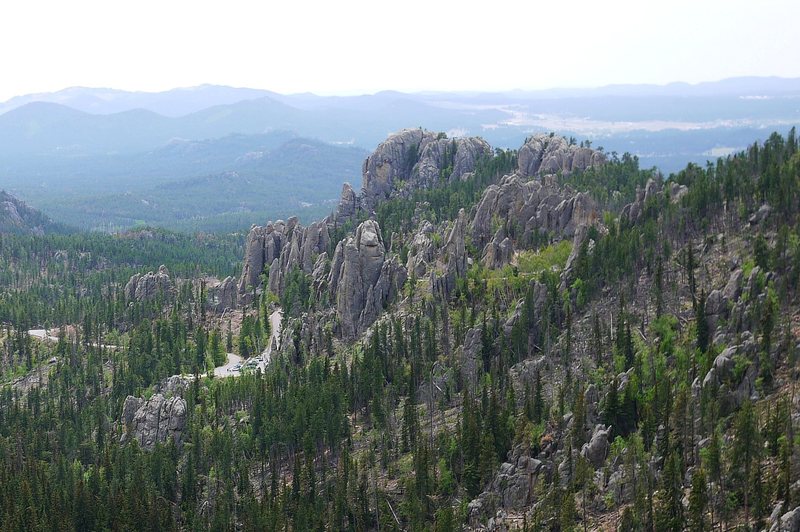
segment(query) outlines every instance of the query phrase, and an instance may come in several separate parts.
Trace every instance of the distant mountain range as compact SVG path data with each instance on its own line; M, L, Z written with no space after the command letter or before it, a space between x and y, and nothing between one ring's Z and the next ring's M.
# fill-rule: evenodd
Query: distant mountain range
M302 93L285 95L268 90L211 85L175 89L159 92L139 92L102 88L72 87L57 91L16 96L0 104L0 115L33 102L55 103L92 114L111 114L138 109L150 111L168 117L178 117L216 106L230 105L238 102L268 98L296 108L305 109L327 106L365 108L371 103L379 105L400 99L422 100L429 101L457 99L468 101L527 100L611 96L639 97L776 96L800 93L800 78L758 77L737 77L719 81L694 84L678 82L664 85L642 84L622 84L591 88L559 88L539 90L514 90L499 92L424 92L411 94L392 91L384 91L369 95L345 96L321 96L310 93Z
M485 93L451 92L400 93L392 91L356 96L283 95L264 90L207 85L153 93L75 87L56 92L21 96L0 104L0 185L61 221L92 229L112 229L136 223L154 223L186 229L232 229L286 211L311 203L315 215L336 199L344 180L358 186L360 158L390 133L409 126L448 132L449 136L479 135L497 147L517 147L532 133L552 131L590 141L610 152L629 152L639 156L643 166L657 166L665 172L675 171L689 161L701 163L743 147L754 138L765 138L773 130L784 132L800 121L800 79L764 78L735 78L712 83L655 85L617 85L592 89L560 89ZM212 184L217 176L226 176L221 182L242 193L227 193L224 202ZM245 179L273 193L262 196L242 184ZM318 156L306 157L296 148L310 145ZM188 194L158 197L183 186ZM193 206L180 205L180 197L192 198ZM197 210L204 200L212 208ZM261 198L259 206L249 200Z
M231 135L217 139L201 140L174 140L154 150L139 153L65 157L32 157L20 159L23 170L4 180L55 218L75 226L96 230L116 230L138 225L155 225L182 230L235 230L247 228L253 223L296 214L310 218L323 217L334 206L345 180L360 185L360 165L367 152L356 147L335 145L300 137L288 131L277 131L260 135Z

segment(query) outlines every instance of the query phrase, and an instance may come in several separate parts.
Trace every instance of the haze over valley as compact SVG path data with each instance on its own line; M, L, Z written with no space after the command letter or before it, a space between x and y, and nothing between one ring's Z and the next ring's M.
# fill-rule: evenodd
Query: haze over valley
M92 531L249 532L800 532L800 61L796 61L798 0L607 1L463 3L450 0L261 2L28 0L4 4L0 18L0 463L0 532Z
M496 147L516 147L532 134L551 131L588 141L608 152L635 154L643 167L657 167L666 175L691 161L701 164L736 151L774 131L785 132L800 119L800 79L742 78L700 84L621 85L590 89L562 89L484 93L403 93L390 91L360 96L318 96L308 93L285 95L267 91L206 85L157 93L81 88L16 97L0 105L0 178L3 187L58 221L81 228L108 231L140 225L154 225L181 230L244 230L252 223L298 214L304 221L319 218L332 210L344 182L360 187L360 163L367 151L390 133L409 126L447 132L449 136L480 136ZM226 191L223 195L214 190L215 184Z

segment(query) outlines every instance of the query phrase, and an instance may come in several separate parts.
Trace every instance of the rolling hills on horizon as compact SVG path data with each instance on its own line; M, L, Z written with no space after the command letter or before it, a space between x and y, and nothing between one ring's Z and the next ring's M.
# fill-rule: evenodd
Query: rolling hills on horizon
M85 228L106 230L141 223L191 230L245 229L251 222L312 203L315 216L337 199L342 183L358 181L360 162L367 150L401 128L417 126L458 136L480 136L496 147L516 148L531 134L551 131L589 141L608 152L637 154L643 167L656 166L665 173L676 171L689 161L701 164L737 150L775 130L784 133L800 122L800 79L764 78L739 78L700 84L620 85L589 89L555 89L535 91L406 93L391 91L352 96L321 96L308 93L284 95L264 90L206 85L154 93L75 87L51 93L20 96L0 104L0 185L59 221ZM303 158L291 140L304 138L326 157ZM218 178L234 190L222 200L207 183ZM157 199L156 194L186 186L187 194ZM248 179L271 193L248 193ZM247 162L255 153L271 153L255 166ZM193 198L194 206L180 205L180 197ZM197 205L211 206L199 214Z

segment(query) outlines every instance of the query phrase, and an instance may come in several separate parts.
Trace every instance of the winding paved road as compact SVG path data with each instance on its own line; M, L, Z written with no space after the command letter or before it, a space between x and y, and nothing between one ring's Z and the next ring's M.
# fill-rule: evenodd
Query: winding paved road
M259 368L263 373L271 358L273 346L279 347L281 330L282 316L282 310L278 309L270 315L271 335L267 346L256 359L258 363L253 369ZM214 372L215 377L220 377L239 376L242 372L238 369L234 369L234 367L243 363L241 357L233 353L227 353L227 361L225 365L217 367Z

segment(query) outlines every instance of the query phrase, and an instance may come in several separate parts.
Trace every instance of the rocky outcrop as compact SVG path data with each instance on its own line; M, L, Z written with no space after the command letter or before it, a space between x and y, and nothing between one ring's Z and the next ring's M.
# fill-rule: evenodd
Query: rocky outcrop
M491 153L491 147L482 139L476 137L447 139L436 136L436 140L426 143L420 154L419 161L412 170L412 179L417 187L431 188L440 180L454 181L462 178L469 173L474 171L478 160L482 157Z
M609 437L610 433L610 428L603 425L597 425L589 442L583 445L581 451L581 455L589 461L594 468L600 468L604 463L610 447Z
M757 225L762 223L768 218L772 211L771 205L765 203L761 205L757 211L752 215L750 216L749 221L750 225Z
M246 294L260 284L260 276L266 266L269 267L282 251L285 239L286 225L282 219L275 222L270 222L263 226L253 226L248 234L246 242L242 273L239 282L239 294Z
M506 236L506 232L502 226L495 234L492 240L484 247L482 262L487 268L494 269L501 268L511 262L514 254L514 248L513 243L510 238Z
M769 529L770 532L797 532L800 528L800 505L782 515L774 520L773 521Z
M653 178L649 178L644 188L637 187L636 198L633 202L625 206L621 213L621 217L628 219L631 223L638 223L644 214L647 204L663 194L662 189Z
M431 223L423 220L409 247L407 263L406 265L409 276L415 276L420 279L427 271L428 265L434 261L436 257L436 252L433 242L433 237L434 229Z
M679 184L673 181L669 183L669 198L671 203L678 203L688 192L688 187L684 185Z
M349 183L344 183L339 203L332 220L336 224L340 225L349 221L351 222L355 221L360 205L360 201L353 188Z
M455 289L457 279L466 275L468 260L466 252L466 244L467 220L464 209L460 209L458 216L447 233L444 245L440 252L439 259L440 267L431 273L431 281L432 291L444 299Z
M515 445L508 454L507 461L501 464L491 482L481 494L469 503L467 509L469 525L473 527L478 527L490 516L494 515L499 509L501 515L506 512L519 511L527 508L537 502L537 486L548 480L551 472L551 466L546 462L531 456L530 444L522 443Z
M162 264L156 272L149 272L145 274L134 274L127 283L124 290L126 301L130 302L137 301L135 302L149 301L154 299L160 295L165 296L173 292L174 287L167 268Z
M127 397L123 405L122 416L121 420L125 429L120 441L124 444L136 440L143 449L151 450L159 443L163 444L171 440L180 447L183 441L183 432L186 426L187 410L186 402L182 397L174 396L167 399L160 392L147 400L131 396Z
M217 312L223 312L227 309L234 309L238 301L238 290L235 278L228 276L223 281L212 284L207 288L208 292L208 301L211 308Z
M318 257L312 272L312 283L316 294L326 293L327 283L329 274L328 265L329 261L327 252L323 252Z
M545 134L538 134L526 140L518 153L518 175L522 177L531 177L539 175L563 173L567 174L594 166L603 165L606 161L605 156L600 152L587 147L582 147L569 143L564 137Z
M472 328L466 331L464 342L461 348L460 367L462 381L467 389L473 390L477 387L478 379L483 370L483 363L481 357L481 329L477 328Z
M534 180L526 181L518 175L514 174L503 178L499 184L488 186L476 208L476 212L471 224L471 230L474 242L483 247L491 241L499 229L498 224L514 235L515 241L528 242L537 232L546 232L561 238L572 238L579 227L591 225L598 221L600 213L591 197L584 193L576 193L566 188Z
M395 257L388 258L378 222L368 220L359 225L354 236L338 244L332 262L328 284L336 302L336 308L343 335L347 338L353 338L371 324L385 307L399 292L406 279L406 270Z
M315 222L304 228L294 216L285 221L270 222L263 227L253 226L247 238L244 264L239 286L239 293L246 302L252 294L253 287L259 287L261 274L267 267L269 276L268 287L274 294L281 294L287 274L295 267L300 268L306 274L312 273L319 256L327 251L330 241L327 220Z
M409 192L421 188L430 188L441 180L455 180L474 170L479 159L484 156L491 153L491 148L484 140L477 138L462 138L448 139L442 135L420 129L406 129L390 136L365 160L362 170L363 191L360 200L361 206L369 210L373 209L379 202L395 195ZM345 206L348 210L351 203L348 199Z
M721 414L726 415L738 408L749 398L754 400L758 399L756 380L758 376L758 362L755 355L757 347L754 341L749 336L743 344L729 347L717 356L702 382L702 388L708 390L715 391L719 401Z
M708 325L712 333L716 329L722 320L727 320L730 316L731 310L742 294L743 272L739 267L731 273L731 274L724 288L712 290L708 295L705 302L705 313Z
M153 386L156 393L160 393L169 399L174 396L183 396L190 383L190 381L185 377L181 375L172 375Z

